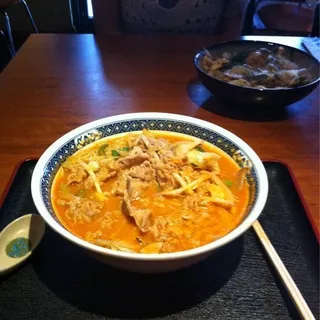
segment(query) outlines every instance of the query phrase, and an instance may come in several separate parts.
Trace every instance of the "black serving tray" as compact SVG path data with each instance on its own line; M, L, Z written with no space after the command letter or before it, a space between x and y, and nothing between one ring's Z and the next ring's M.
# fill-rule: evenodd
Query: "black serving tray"
M300 319L293 303L259 243L257 237L251 229L242 236L214 253L211 257L192 267L172 273L156 275L147 275L130 273L114 269L97 261L82 250L64 239L47 227L44 239L28 262L18 269L0 278L0 320L39 319L43 320L56 319L80 320L85 319L216 319ZM269 197L264 211L259 220L315 316L319 320L319 246L307 216L306 211L289 170L285 165L278 162L265 162L270 186ZM36 212L30 192L30 182L36 160L22 162L16 173L0 210L0 231L13 220L23 214Z

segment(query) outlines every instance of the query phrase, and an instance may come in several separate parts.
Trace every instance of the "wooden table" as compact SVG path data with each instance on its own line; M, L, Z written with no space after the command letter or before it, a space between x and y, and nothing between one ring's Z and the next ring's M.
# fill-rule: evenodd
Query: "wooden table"
M0 107L1 111L0 140L0 195L3 191L16 164L23 159L31 157L39 157L47 147L59 137L77 126L100 118L123 113L143 111L172 112L191 116L206 120L226 128L245 140L264 159L278 159L287 163L293 170L311 212L313 219L319 229L319 91L317 90L300 102L292 106L279 118L254 118L248 121L239 114L228 115L222 106L217 103L197 80L192 61L195 50L218 40L211 37L193 36L160 36L156 37L130 36L111 36L98 39L91 35L50 35L41 34L31 36L13 60L0 76ZM284 43L299 47L301 38L281 38L266 39Z

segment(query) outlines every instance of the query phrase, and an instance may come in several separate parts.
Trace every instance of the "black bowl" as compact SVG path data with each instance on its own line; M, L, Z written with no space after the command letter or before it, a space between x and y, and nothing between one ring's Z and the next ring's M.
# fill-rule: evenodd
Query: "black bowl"
M291 61L295 63L301 68L305 68L310 72L312 79L309 84L293 88L277 89L258 89L242 87L234 85L228 83L214 78L206 73L201 66L201 61L205 53L204 49L198 51L194 59L194 63L200 78L205 87L217 98L233 103L242 104L245 106L266 106L270 107L286 106L294 103L300 100L312 92L317 86L320 80L319 73L319 62L311 55L305 52L295 48L270 42L242 40L217 44L206 48L205 49L215 56L220 56L225 52L230 52L235 53L249 51L261 48L266 48L274 52L280 46L285 47L285 56Z

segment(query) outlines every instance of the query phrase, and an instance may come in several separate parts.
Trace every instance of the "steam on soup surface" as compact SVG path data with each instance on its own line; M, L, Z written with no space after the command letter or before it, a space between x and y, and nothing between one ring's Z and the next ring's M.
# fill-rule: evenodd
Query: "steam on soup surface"
M204 245L227 234L241 222L247 205L249 192L244 169L240 169L233 159L220 149L199 139L185 135L160 131L146 131L123 134L102 139L78 151L64 162L54 178L51 197L55 212L63 225L72 233L94 244L115 250L142 253L166 253L186 250Z

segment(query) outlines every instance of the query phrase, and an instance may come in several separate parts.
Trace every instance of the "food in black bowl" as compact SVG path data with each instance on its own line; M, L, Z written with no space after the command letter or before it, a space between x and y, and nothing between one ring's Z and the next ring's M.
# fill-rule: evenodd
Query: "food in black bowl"
M218 98L231 102L242 103L246 105L250 105L285 106L297 102L306 96L314 90L318 84L319 80L319 62L311 55L295 48L274 43L259 41L251 41L243 40L223 43L219 44L200 50L195 57L194 62L200 78L203 83L210 92Z

